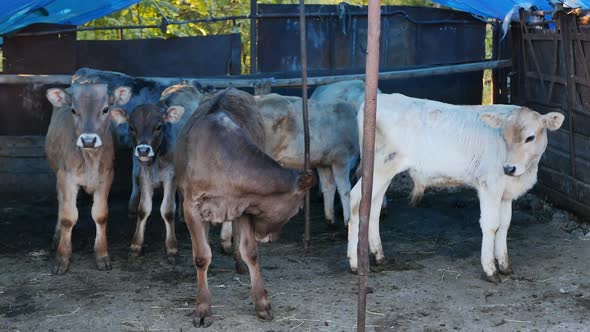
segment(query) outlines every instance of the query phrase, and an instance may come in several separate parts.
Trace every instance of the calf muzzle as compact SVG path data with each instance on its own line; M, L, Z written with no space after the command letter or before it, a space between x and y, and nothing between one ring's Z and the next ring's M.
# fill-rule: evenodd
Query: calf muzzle
M101 146L102 146L102 142L100 138L101 137L96 134L90 133L84 133L79 136L79 137L77 141L77 146L82 147L80 148L90 149L97 148Z
M151 146L146 144L139 144L135 149L135 154L139 159L141 161L149 161L155 154Z

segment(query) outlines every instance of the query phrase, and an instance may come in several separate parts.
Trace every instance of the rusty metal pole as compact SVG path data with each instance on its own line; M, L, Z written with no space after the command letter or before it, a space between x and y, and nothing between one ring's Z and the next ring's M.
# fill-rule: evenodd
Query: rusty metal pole
M376 102L379 71L379 49L380 27L380 0L369 0L368 9L368 29L366 63L365 99L363 128L362 165L362 193L360 205L360 214L358 250L359 264L358 281L359 285L358 294L358 306L357 331L361 332L365 332L366 316L366 291L369 268L368 241L368 232L372 195L374 160L375 140L376 118Z
M305 171L309 171L310 149L310 142L309 133L308 114L307 67L306 35L306 29L305 6L304 0L299 0L300 12L300 17L299 21L300 25L300 40L301 58L302 80L302 108L304 132L304 167ZM304 246L306 253L309 248L310 242L310 196L309 191L305 194L304 217Z
M257 74L257 21L258 23L257 16L257 0L250 0L250 74Z

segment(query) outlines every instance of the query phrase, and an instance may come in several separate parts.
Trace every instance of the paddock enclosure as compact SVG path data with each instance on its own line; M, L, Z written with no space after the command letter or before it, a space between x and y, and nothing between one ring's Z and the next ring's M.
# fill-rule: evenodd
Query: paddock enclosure
M387 260L384 265L372 266L368 277L366 327L368 331L590 331L590 233L590 172L590 124L588 117L588 12L539 8L517 8L507 37L502 39L502 23L455 4L469 1L439 1L454 9L402 6L381 6L381 27L379 59L379 89L384 93L398 93L456 104L482 104L484 69L492 69L492 102L525 105L541 113L562 112L567 118L561 129L549 135L549 145L541 162L536 188L515 202L508 244L514 273L495 285L482 280L480 260L481 231L477 221L480 215L477 194L469 189L429 190L417 208L408 206L412 182L405 173L391 183L380 231ZM3 64L0 80L0 331L185 331L193 328L190 316L195 304L196 280L189 233L184 222L176 221L179 255L176 265L167 264L163 247L165 227L159 212L159 193L146 229L144 255L135 261L126 258L136 221L127 218L127 204L131 188L131 147L125 142L126 128L119 126L115 165L115 178L109 199L108 241L113 267L112 271L96 271L92 252L95 228L90 214L91 198L83 194L78 197L80 217L74 229L71 271L61 277L50 274L55 254L50 245L57 216L56 179L45 158L45 137L51 116L51 106L44 94L49 87L69 87L73 72L82 67L119 72L145 79L148 89L159 92L171 84L183 81L218 87L234 86L254 94L276 93L302 96L299 5L258 4L253 0L249 17L227 17L223 20L251 20L252 49L243 49L240 33L160 39L80 40L76 24L36 23L1 35ZM236 274L232 257L221 254L217 228L213 226L209 234L213 257L208 280L213 300L213 331L352 331L357 329L357 275L350 273L346 253L347 228L340 222L333 228L324 223L321 193L317 188L311 189L311 247L304 251L302 212L286 224L279 241L258 246L261 269L273 308L274 321L258 322L252 306L249 276ZM317 86L350 78L364 78L367 49L367 7L341 3L337 5L304 5L309 95ZM251 72L244 72L242 58L248 52ZM493 43L486 47L486 35Z

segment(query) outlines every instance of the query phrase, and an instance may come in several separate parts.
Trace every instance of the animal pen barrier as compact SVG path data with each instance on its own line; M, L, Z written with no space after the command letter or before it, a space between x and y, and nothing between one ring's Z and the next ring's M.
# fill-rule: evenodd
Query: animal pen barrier
M379 14L380 2L376 0L372 0L369 5L370 19L365 21L371 24L369 30L366 34L370 41L362 53L363 58L367 53L367 74L366 117L365 137L363 149L364 156L373 156L374 142L375 100L379 62L385 62L384 68L395 68L397 59L383 58L383 54L379 54L379 32L380 22ZM459 73L478 72L487 68L502 68L510 65L510 61L480 62L473 62L473 56L477 57L482 49L476 49L467 58L471 63L457 64L467 59L448 59L442 63L452 62L448 65L404 70L397 70L381 73L381 78L388 79L431 77L437 75L450 75ZM251 87L268 91L271 86L282 87L306 86L306 55L301 56L303 75L302 79L290 78L296 70L284 71L283 78L266 77L231 79L194 79L203 84L212 84L219 87L226 86ZM367 240L371 182L363 183L363 202L361 206L361 239L359 247L361 260L359 275L359 281L361 289L359 289L359 330L364 330L364 321L366 297L366 277L368 270L368 244ZM69 84L70 76L39 76L3 75L0 79L0 84L11 84L27 82L38 83L42 81L49 84ZM315 72L334 73L349 73L358 60L353 56L350 61L341 67L335 66L332 58L327 66L315 68ZM334 75L312 78L310 83L323 84L347 79L365 77L361 74L351 74L347 75ZM372 169L372 158L363 159L364 167L364 179L371 179ZM151 79L160 83L171 84L180 79L158 78ZM437 57L427 58L421 63L411 63L415 66L424 66L440 63L428 63ZM467 20L459 21L445 21L444 24L474 24ZM438 24L442 22L434 20L435 21L410 22L414 24ZM300 34L301 45L306 45L309 41L304 34ZM408 59L414 60L418 57L414 54L401 61L407 66ZM299 22L304 22L305 15L303 6ZM399 12L389 13L393 18L405 13ZM257 63L255 68L266 68ZM408 19L409 15L401 15L403 19ZM484 37L476 31L475 36ZM385 51L387 51L387 40L385 40ZM354 37L362 40L363 35ZM456 39L460 39L458 35L454 33ZM305 29L305 24L298 27ZM273 19L281 17L276 14ZM352 46L353 53L357 50ZM333 50L333 45L327 46ZM267 71L272 72L271 66ZM278 65L285 65L284 61ZM304 89L304 96L308 90ZM304 49L302 54L306 54ZM263 58L265 53L261 53Z
M590 114L587 109L590 104L590 56L586 53L590 52L590 26L582 23L579 16L560 11L550 20L533 23L526 23L530 16L545 16L545 12L533 12L520 10L520 23L512 25L512 46L503 52L512 52L513 68L511 73L506 73L498 80L505 81L509 76L510 84L510 95L513 103L525 105L543 114L552 111L560 112L566 115L565 123L559 131L550 134L549 144L540 164L539 181L536 190L547 195L551 202L572 211L585 218L590 217Z

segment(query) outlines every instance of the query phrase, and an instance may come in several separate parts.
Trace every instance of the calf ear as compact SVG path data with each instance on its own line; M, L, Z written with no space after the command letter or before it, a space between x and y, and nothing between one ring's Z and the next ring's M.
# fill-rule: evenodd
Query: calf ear
M132 95L131 88L126 86L123 86L116 88L113 93L113 95L111 99L111 104L114 105L125 105L130 99Z
M174 123L178 122L181 118L185 110L183 106L178 105L175 105L171 106L166 110L164 114L163 119L165 122Z
M505 115L500 113L492 112L487 112L480 114L480 119L486 123L488 125L493 128L499 128L503 126L505 119Z
M560 128L563 123L564 119L565 118L563 114L556 112L551 112L544 115L543 114L542 120L545 127L551 131L554 131Z
M313 172L312 171L308 171L300 175L298 182L298 188L300 191L304 191L308 190L313 187L316 183L316 178Z
M62 106L70 105L70 97L64 90L57 88L51 88L46 91L46 96L47 98L53 106L58 107L64 107Z
M117 125L122 124L127 122L127 117L126 113L123 109L117 108L113 109L111 109L110 114L112 118L115 122Z

